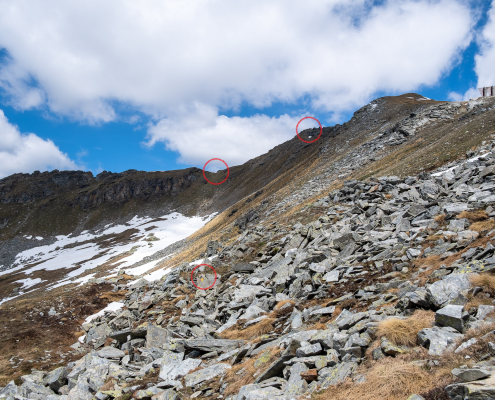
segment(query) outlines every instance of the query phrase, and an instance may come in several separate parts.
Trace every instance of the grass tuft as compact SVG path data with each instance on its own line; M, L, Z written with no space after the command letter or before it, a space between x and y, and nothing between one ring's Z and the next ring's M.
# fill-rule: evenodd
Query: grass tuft
M224 339L250 339L255 338L268 333L274 330L273 322L276 320L273 318L267 318L254 325L250 326L245 329L239 329L239 326L236 325L230 328L218 335Z
M396 318L391 318L380 322L377 331L377 337L381 337L384 336L396 345L401 345L412 346L417 344L417 335L420 330L430 327L434 319L434 312L422 310L417 310L412 316L404 320Z

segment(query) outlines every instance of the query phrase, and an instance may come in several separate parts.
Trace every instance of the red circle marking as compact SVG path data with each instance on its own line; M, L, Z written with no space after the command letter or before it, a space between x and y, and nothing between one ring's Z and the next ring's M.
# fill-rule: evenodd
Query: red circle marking
M203 170L203 175L206 181L211 184L215 185L219 185L225 182L227 179L229 175L229 168L227 164L224 160L218 158L215 158L211 159L204 165ZM226 165L227 169L227 175L224 180L218 183L216 183L209 181L206 177L205 173L205 169L208 163L215 160L217 160L222 162Z
M308 116L301 119L298 123L296 127L296 133L299 139L304 142L307 143L312 143L316 141L321 137L322 133L322 126L321 124L316 118ZM319 124L320 128L320 133L318 137L312 141L307 141L303 139L299 136L298 129L299 124L306 119L312 119L316 121Z
M196 288L202 290L206 290L212 288L215 284L217 279L217 275L215 269L211 266L207 264L199 264L192 270L191 275L191 281ZM196 269L200 266L203 266L201 265L205 265L212 269L215 275L215 277L214 281L212 285L206 288L203 288L199 287L194 283L193 278L193 274Z

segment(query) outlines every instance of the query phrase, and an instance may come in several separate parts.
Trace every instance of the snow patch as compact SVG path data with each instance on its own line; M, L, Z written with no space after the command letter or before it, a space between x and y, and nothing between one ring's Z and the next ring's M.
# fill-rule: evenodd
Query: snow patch
M97 313L87 317L84 322L83 324L89 323L89 322L98 317L104 315L105 312L115 312L119 310L124 307L124 303L115 302L111 302L113 303L108 304L105 308Z
M49 245L35 247L17 254L14 268L0 272L0 276L14 272L25 268L26 264L38 264L22 272L28 276L38 270L52 271L77 267L49 288L58 287L72 282L82 284L92 278L94 274L88 275L78 279L84 272L107 262L117 255L128 253L127 257L123 258L116 269L107 273L111 275L121 269L125 269L129 273L135 275L142 275L156 266L157 261L150 262L129 270L126 269L132 265L180 240L184 239L202 227L218 213L205 217L187 217L176 212L158 218L136 216L126 223L121 225L110 224L95 233L91 233L86 230L75 236L70 235L66 236L62 235L56 236L56 241ZM89 241L97 239L105 235L118 234L130 229L138 230L130 237L134 238L142 237L136 241L119 243L110 249L102 247L99 243L86 243ZM27 278L23 281L23 289L27 289L39 283L39 280ZM152 273L152 277L158 277L159 273ZM36 237L39 241L44 238ZM155 239L149 240L152 235Z

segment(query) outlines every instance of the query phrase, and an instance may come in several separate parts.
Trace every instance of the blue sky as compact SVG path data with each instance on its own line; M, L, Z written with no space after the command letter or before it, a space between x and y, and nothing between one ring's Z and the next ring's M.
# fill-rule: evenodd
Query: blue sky
M495 84L494 68L495 14L491 1L443 0L398 0L394 1L332 0L303 2L288 0L244 1L149 0L137 3L130 1L73 1L48 0L38 5L22 0L0 0L0 166L0 178L16 172L58 169L86 169L96 174L103 170L119 172L129 169L148 170L170 170L203 165L210 158L222 158L230 165L240 164L293 137L297 120L310 114L327 126L347 121L355 110L377 97L413 92L438 100L459 100L476 97L478 85Z

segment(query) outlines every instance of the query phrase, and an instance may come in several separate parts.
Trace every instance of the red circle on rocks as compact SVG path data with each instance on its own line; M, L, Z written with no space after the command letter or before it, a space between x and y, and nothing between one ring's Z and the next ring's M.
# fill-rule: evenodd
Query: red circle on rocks
M299 139L304 142L307 143L312 143L316 141L321 137L322 133L322 126L321 124L316 118L308 116L301 119L298 123L296 127L296 133ZM307 141L303 139L299 136L298 129L299 124L306 119L312 119L316 121L319 124L320 128L320 133L318 137L312 141Z
M218 158L215 158L211 159L204 165L203 170L203 175L206 181L211 184L215 185L219 185L225 182L227 179L229 175L229 168L227 164L224 160ZM205 169L208 163L215 160L217 160L222 162L226 165L227 169L227 175L224 180L218 183L216 183L209 181L206 177L205 173Z
M198 289L202 290L206 290L212 288L215 284L217 279L217 275L215 269L211 266L207 264L199 264L192 270L191 275L191 281L194 286ZM215 277L213 284L206 288L202 288L197 286L194 282L193 279L193 274L196 269L203 265L205 265L212 269L214 273Z

